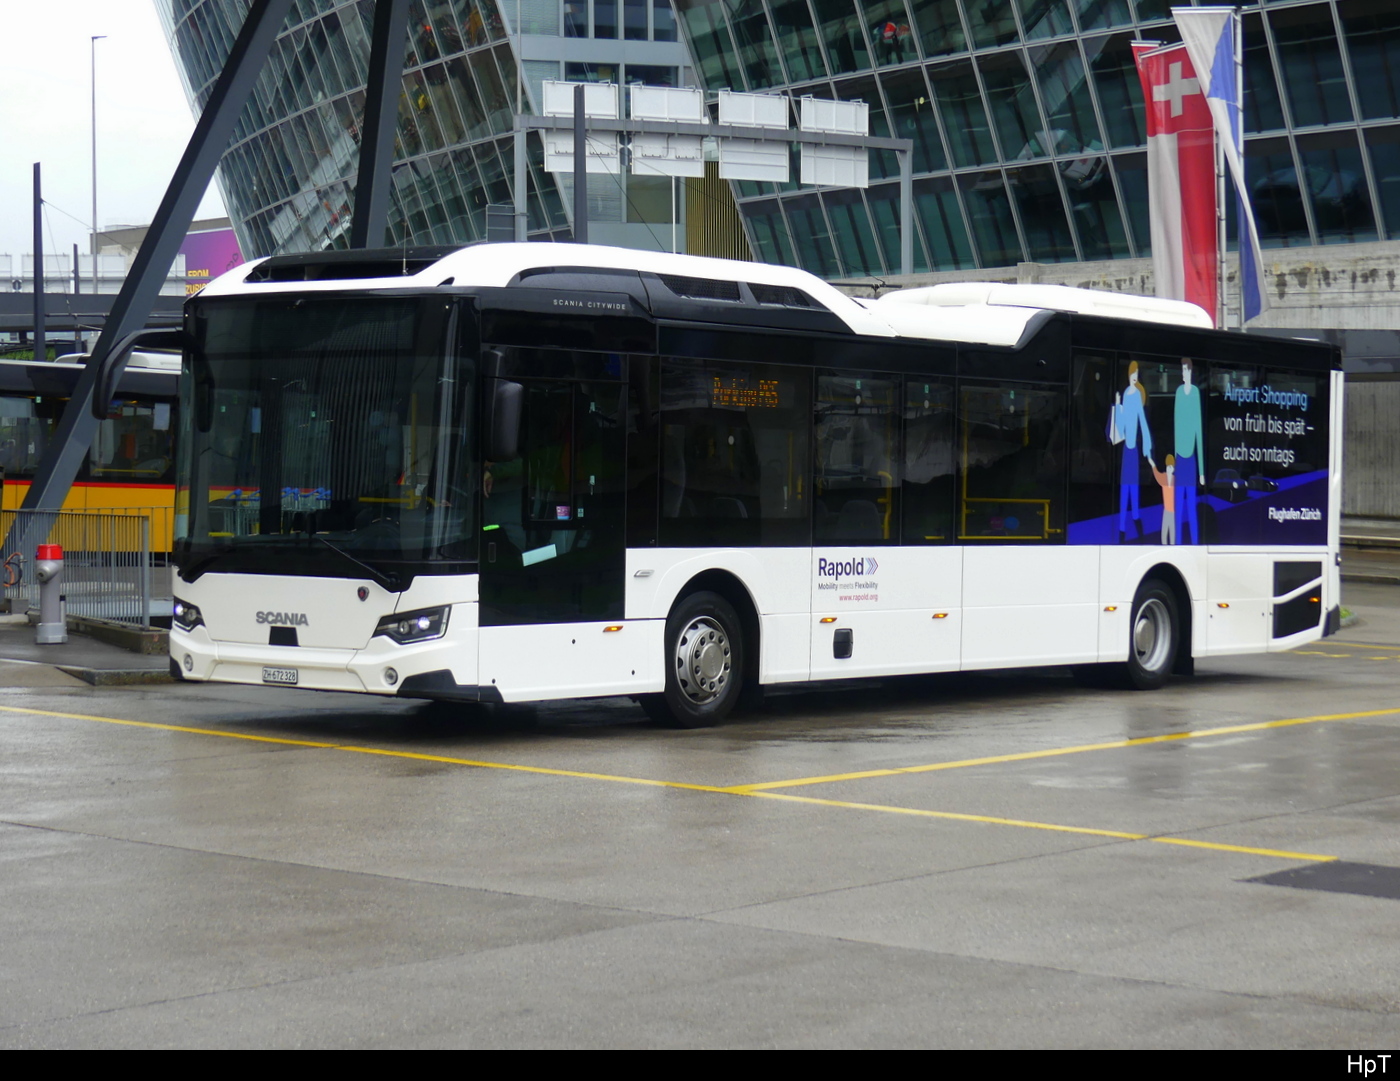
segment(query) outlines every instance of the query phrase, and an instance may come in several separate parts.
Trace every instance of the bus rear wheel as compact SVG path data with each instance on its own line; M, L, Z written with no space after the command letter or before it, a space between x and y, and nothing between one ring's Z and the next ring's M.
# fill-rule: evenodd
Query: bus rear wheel
M640 702L647 714L661 726L679 728L698 728L718 724L733 710L743 690L743 656L740 621L732 606L719 593L699 592L684 598L671 612L665 628L665 687L662 693L642 696Z
M1178 612L1176 595L1166 583L1156 578L1143 581L1134 599L1129 627L1128 658L1126 662L1074 666L1073 671L1076 681L1086 687L1155 690L1164 685L1172 672L1181 643L1182 624Z
M1134 601L1130 626L1129 654L1125 674L1130 685L1137 689L1148 690L1160 688L1167 680L1172 670L1178 649L1181 626L1174 592L1159 579L1148 579L1140 587Z

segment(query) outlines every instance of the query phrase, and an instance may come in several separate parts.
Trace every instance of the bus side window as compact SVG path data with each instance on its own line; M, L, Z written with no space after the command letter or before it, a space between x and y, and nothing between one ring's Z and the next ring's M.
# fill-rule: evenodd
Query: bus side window
M166 479L172 464L172 432L169 425L169 407L160 403L123 402L115 406L109 416L101 422L89 452L89 476L138 483L158 483ZM157 417L157 409L163 413L163 417ZM163 427L157 422L164 419Z
M814 538L817 542L840 543L890 542L896 540L898 516L895 498L899 471L895 381L854 374L837 374L818 377L815 411Z
M1090 523L1117 514L1117 487L1120 469L1110 422L1114 393L1122 389L1115 384L1119 367L1115 354L1077 353L1073 358L1070 472L1070 517L1072 535L1078 523ZM1077 540L1081 543L1097 543L1103 538L1087 532Z
M54 417L44 415L32 396L22 395L0 397L0 468L11 480L32 475L55 424Z
M805 544L810 540L806 494L810 483L808 436L811 412L810 375L806 371L770 365L690 361L663 361L661 368L660 455L660 540L664 546L783 546Z
M959 540L1063 542L1067 465L1066 394L1063 390L1008 384L996 386L964 385L961 391L959 421L963 477L959 524Z
M901 494L903 523L902 538L904 544L949 543L954 537L955 438L954 391L950 384L928 379L915 378L905 381L903 409L904 431L904 456Z

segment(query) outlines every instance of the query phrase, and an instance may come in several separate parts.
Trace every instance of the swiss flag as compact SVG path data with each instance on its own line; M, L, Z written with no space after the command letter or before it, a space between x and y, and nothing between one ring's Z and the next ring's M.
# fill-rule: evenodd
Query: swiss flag
M1132 44L1146 106L1150 219L1154 269L1158 297L1190 301L1204 309L1217 323L1218 227L1214 124L1201 83L1196 77L1184 44L1160 47L1144 43Z

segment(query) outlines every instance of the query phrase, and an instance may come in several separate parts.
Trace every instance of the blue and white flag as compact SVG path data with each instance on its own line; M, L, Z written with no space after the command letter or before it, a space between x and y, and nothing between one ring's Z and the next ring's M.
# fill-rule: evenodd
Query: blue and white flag
M1261 313L1266 304L1263 264L1254 217L1248 199L1243 158L1241 23L1237 8L1217 7L1171 8L1195 70L1205 92L1219 142L1237 193L1239 246L1243 318L1246 322Z

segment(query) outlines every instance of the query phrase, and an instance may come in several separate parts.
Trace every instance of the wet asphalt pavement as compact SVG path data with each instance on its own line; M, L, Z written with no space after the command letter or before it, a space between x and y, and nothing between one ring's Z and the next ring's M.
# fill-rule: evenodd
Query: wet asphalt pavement
M1061 670L906 679L770 695L763 709L706 732L659 731L625 700L471 711L299 691L200 685L92 687L41 664L0 669L0 1047L796 1046L1385 1048L1394 1043L1400 1002L1400 620L1400 587L1347 583L1344 601L1359 617L1338 636L1291 654L1211 660L1156 694L1080 689Z

